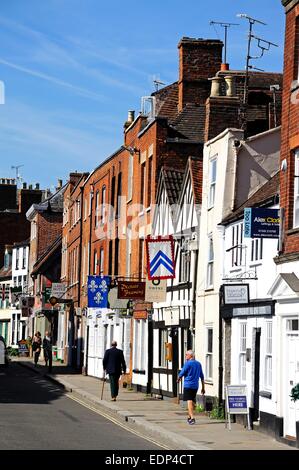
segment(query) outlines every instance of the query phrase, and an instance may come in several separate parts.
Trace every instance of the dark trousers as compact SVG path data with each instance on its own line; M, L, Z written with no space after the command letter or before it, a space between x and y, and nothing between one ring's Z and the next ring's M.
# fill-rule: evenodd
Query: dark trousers
M48 363L48 370L50 374L52 370L52 350L48 350L44 349L44 355L46 363Z
M40 351L41 350L38 350L34 352L34 363L37 364L39 359Z
M119 386L119 379L120 375L118 374L109 374L110 387L111 391L111 397L113 398L118 396Z

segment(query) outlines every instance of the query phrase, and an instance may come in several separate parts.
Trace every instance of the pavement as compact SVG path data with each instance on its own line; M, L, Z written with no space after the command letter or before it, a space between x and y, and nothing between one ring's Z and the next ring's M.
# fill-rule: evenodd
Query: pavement
M120 387L119 395L116 402L111 402L109 382L104 384L103 399L101 397L103 386L103 381L97 378L76 373L72 368L58 362L53 363L52 373L48 374L48 369L40 363L35 367L31 358L25 357L11 358L22 366L32 369L36 373L60 385L71 398L95 408L105 416L123 424L147 438L152 439L166 449L177 450L295 450L295 449L277 441L266 434L253 430L249 431L243 426L234 422L230 432L223 421L211 419L206 413L196 413L196 424L191 426L187 422L186 403L177 404L171 399L161 399L128 389Z

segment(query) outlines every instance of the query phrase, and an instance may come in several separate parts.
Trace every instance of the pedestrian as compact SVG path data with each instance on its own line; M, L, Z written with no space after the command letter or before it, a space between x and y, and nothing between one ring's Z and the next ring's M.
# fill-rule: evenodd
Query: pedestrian
M111 348L106 350L104 355L103 362L103 367L106 374L109 374L110 387L111 391L111 401L116 401L116 397L118 396L119 386L119 380L122 370L125 375L126 371L126 365L123 353L123 351L117 348L117 342L112 340Z
M41 334L38 330L34 335L33 337L32 344L32 350L34 354L34 362L36 368L39 358L39 356L41 351L42 341Z
M202 386L201 393L205 394L204 374L203 373L201 363L194 358L194 353L192 350L188 350L185 355L186 357L186 361L183 367L178 376L177 382L181 382L183 376L184 378L183 400L187 401L188 411L188 417L187 422L191 425L195 424L194 412L196 401L196 396L199 385L199 379L200 377Z
M45 336L43 340L43 344L44 354L45 363L46 367L48 364L48 370L50 374L52 371L52 339L51 335L49 331L45 331Z

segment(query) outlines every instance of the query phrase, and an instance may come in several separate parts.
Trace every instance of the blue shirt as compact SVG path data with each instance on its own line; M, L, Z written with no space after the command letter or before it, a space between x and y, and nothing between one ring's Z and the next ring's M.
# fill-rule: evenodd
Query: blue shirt
M199 385L199 379L200 377L202 381L204 380L204 376L200 362L194 359L189 359L191 360L186 361L182 369L179 374L179 378L184 377L184 388L195 389L197 390Z

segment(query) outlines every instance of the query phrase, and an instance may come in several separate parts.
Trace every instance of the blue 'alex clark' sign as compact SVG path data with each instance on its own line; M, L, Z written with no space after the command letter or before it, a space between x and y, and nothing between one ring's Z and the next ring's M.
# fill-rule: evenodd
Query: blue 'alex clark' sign
M280 222L279 209L250 208L244 208L244 238L279 238L279 230Z

